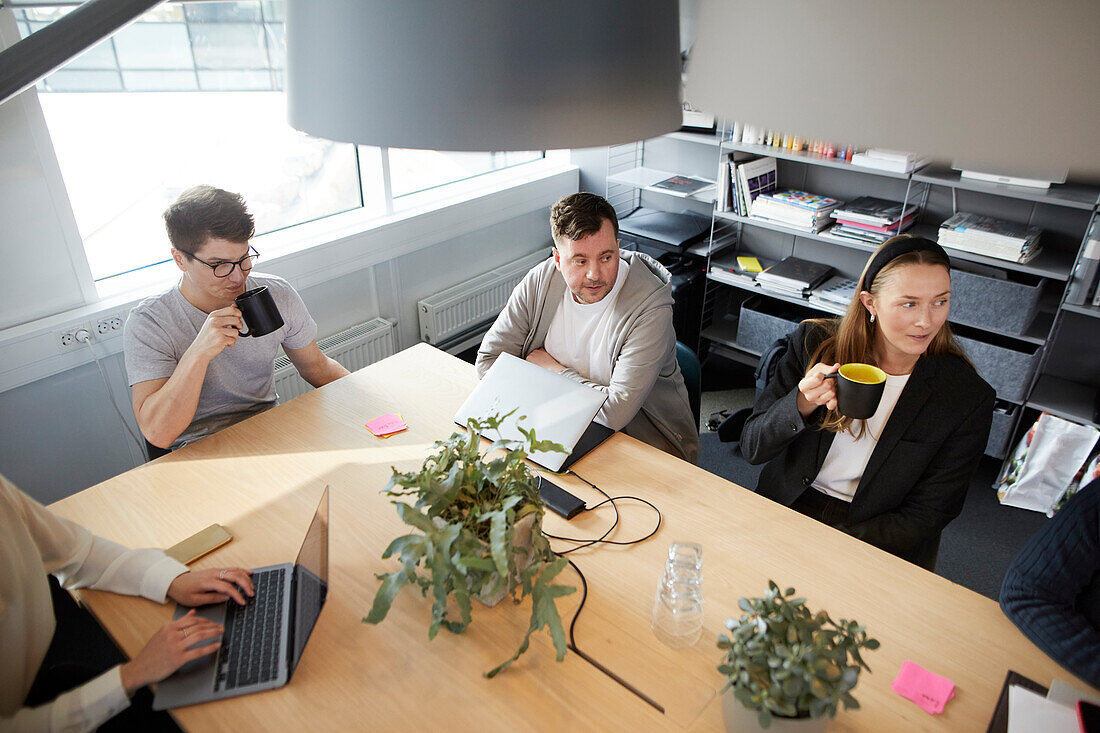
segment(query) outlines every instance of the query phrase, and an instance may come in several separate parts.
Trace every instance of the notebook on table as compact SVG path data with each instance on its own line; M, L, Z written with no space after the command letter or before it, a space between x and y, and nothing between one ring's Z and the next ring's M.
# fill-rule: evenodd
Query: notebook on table
M326 486L295 562L254 568L251 577L256 594L242 607L231 599L223 603L199 607L198 615L225 626L224 635L201 643L223 642L216 653L192 660L157 685L153 706L154 710L162 710L281 687L289 682L327 597L328 579L328 490ZM191 608L179 606L174 618L184 616Z

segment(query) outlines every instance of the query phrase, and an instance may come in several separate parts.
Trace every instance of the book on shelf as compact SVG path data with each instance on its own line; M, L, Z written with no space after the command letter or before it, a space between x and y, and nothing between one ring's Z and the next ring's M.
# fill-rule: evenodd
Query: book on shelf
M967 234L974 238L1009 245L1022 245L1037 240L1042 232L1041 228L1006 221L993 217L964 212L958 212L940 224L940 230L951 230Z
M881 244L894 235L892 234L883 234L859 228L849 226L838 223L828 230L827 234L838 237L873 244Z
M834 223L827 213L820 213L780 203L760 196L754 201L750 213L750 218L770 221L811 233L819 232Z
M1083 305L1089 302L1091 298L1100 293L1098 286L1100 279L1100 216L1094 220L1089 231L1081 257L1072 274L1066 297L1066 303L1074 305Z
M852 165L902 174L907 174L918 168L926 166L931 162L930 158L920 157L915 154L898 152L872 148L862 153L853 154L851 161Z
M773 287L795 290L804 296L831 275L834 270L831 266L790 256L760 272L757 276L757 282L763 285L767 284Z
M771 193L777 189L777 163L774 157L764 157L738 164L736 169L738 190L740 194L740 207L738 213L743 216L748 216L753 200L762 193Z
M804 299L809 295L809 289L792 287L785 285L758 280L757 284L763 291L772 293L778 295L794 298Z
M651 188L660 189L664 192L686 196L697 192L709 186L715 185L712 182L705 180L688 176L675 175L653 184Z
M732 154L728 154L722 163L719 180L717 184L716 197L716 203L719 211L724 212L728 212L734 210L732 196L734 188L732 178L733 166L734 166Z
M856 296L857 281L840 275L831 277L819 286L813 289L809 297L809 301L829 307L845 309Z
M762 198L786 205L808 210L819 213L823 212L827 213L841 203L833 198L798 190L788 189L782 189L772 193L760 194Z
M848 221L879 226L890 226L916 212L919 208L915 203L903 208L902 203L869 196L862 196L835 208L832 213L833 218L843 218Z
M888 226L874 225L846 219L841 215L834 217L837 222L848 227L883 234L891 235L899 233L910 227L915 222L917 215L915 211L907 216L901 221Z
M1041 253L1041 246L1037 242L1033 245L1023 247L1006 245L990 242L986 240L969 237L965 234L948 230L939 230L938 242L941 246L993 258L1024 264L1028 263Z

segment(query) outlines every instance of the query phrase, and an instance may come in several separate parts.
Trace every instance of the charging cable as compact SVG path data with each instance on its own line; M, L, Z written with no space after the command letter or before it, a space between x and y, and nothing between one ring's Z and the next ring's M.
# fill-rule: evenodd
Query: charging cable
M104 385L108 399L114 409L126 431L134 441L141 453L145 455L145 447L143 441L139 440L126 421L112 394L109 382L102 366L94 351L91 341L91 337L88 330L82 328L75 332L74 337L77 342L82 343L87 347L97 367Z
M620 496L612 497L594 484L569 469L567 473L588 485L606 498L602 501L585 509L585 513L590 512L606 504L610 503L615 512L615 519L611 526L598 538L577 538L557 536L544 532L547 537L581 544L559 552L555 551L556 555L563 556L598 543L618 545L628 545L641 543L654 536L659 529L663 518L660 511L653 503L636 496ZM616 501L628 499L638 501L651 507L657 513L657 524L650 532L641 538L625 541L606 540L607 536L619 525L620 515ZM571 620L568 631L568 648L580 657L631 692L662 714L666 713L665 707L653 699L610 669L585 653L577 646L575 638L575 626L587 600L588 584L584 574L572 559L567 559L570 566L576 571L582 582L582 593L580 602Z

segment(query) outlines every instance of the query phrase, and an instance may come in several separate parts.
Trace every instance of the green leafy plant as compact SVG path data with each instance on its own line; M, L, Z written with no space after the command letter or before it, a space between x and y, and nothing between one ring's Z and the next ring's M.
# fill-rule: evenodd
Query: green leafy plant
M383 581L363 622L378 624L385 618L397 593L408 584L418 585L424 597L431 593L433 601L429 638L433 640L441 627L455 634L464 632L471 620L471 599L478 598L490 605L508 593L517 605L529 596L532 603L530 625L522 642L513 657L485 674L491 678L508 667L528 649L531 635L543 627L549 628L559 662L564 658L568 645L555 599L576 592L574 587L551 583L567 564L565 557L555 557L542 530L544 505L539 495L537 477L529 471L523 459L531 453L541 451L566 452L560 444L537 440L534 431L519 427L523 441L501 439L499 427L512 413L467 421L467 434L457 433L433 445L439 450L426 460L419 471L404 473L395 470L383 492L394 497L417 497L414 504L393 500L401 520L418 531L395 539L381 557L399 556L401 569L376 576ZM483 452L479 450L484 431L495 430L498 438ZM458 616L448 605L452 598Z
M769 581L769 589L763 598L739 599L739 606L745 613L738 619L727 619L726 626L731 633L719 635L718 647L726 652L724 660L717 670L729 678L723 692L732 686L735 699L748 708L758 711L759 724L766 729L775 715L790 718L835 716L840 702L847 709L858 709L859 705L850 692L856 686L861 668L870 671L860 654L861 649L874 650L880 646L856 621L833 621L825 611L813 613L806 607L804 598L794 598L795 588L787 588L784 594L774 582Z

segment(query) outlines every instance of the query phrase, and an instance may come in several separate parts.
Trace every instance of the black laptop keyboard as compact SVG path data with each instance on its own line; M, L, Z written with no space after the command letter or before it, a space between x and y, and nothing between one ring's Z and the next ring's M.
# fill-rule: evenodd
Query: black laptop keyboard
M218 656L218 673L215 687L217 691L233 689L276 679L279 671L280 638L282 630L283 598L286 572L281 569L254 573L251 577L256 595L242 607L232 600L226 603L227 609L224 634Z

